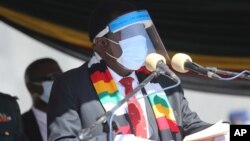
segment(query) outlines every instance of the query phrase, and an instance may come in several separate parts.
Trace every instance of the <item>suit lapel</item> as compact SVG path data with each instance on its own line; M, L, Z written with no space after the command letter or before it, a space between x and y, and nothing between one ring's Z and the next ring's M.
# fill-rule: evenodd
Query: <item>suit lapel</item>
M32 141L42 141L42 137L40 133L39 127L38 126L37 121L34 114L32 110L30 110L24 118L23 121L25 125L24 126L25 133L28 138Z

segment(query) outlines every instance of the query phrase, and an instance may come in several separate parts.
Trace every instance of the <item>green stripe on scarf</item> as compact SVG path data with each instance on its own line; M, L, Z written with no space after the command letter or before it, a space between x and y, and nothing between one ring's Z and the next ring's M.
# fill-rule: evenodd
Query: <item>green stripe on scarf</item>
M160 104L165 107L168 108L170 107L169 101L168 100L166 96L167 95L156 95L152 94L154 95L149 95L148 98L152 106L155 105Z
M121 99L120 95L118 90L116 91L114 92L116 93L111 93L105 92L99 93L98 96L102 104L103 102L103 104L110 103L117 104Z

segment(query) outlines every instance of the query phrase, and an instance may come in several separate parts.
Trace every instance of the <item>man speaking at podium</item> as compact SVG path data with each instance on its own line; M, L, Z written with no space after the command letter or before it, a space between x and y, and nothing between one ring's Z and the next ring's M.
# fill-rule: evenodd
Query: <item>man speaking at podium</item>
M133 5L122 0L103 1L93 12L89 21L89 37L93 44L93 48L94 52L92 58L80 67L66 72L57 78L54 82L48 108L48 131L49 141L79 141L78 134L82 129L86 129L92 126L97 120L102 115L109 111L123 99L129 93L141 83L151 72L144 67L146 58L148 54L153 53L159 54L169 61L169 57L147 10L138 9ZM91 141L103 141L108 140L108 133L112 132L114 141L122 141L130 139L138 141L143 140L168 141L172 140L177 141L182 141L184 137L188 135L204 129L212 125L201 121L197 114L189 108L188 103L183 94L183 90L180 86L164 91L162 89L177 83L165 75L156 77L141 90L133 96L115 112L114 120L116 124L115 128L111 131L107 130L108 123L98 124L86 134L86 140ZM147 95L147 94L158 91L157 94Z

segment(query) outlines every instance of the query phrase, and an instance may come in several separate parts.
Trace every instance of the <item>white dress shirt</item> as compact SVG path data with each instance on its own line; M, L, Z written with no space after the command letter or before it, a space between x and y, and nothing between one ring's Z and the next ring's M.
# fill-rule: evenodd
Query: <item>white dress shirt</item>
M47 114L44 112L34 107L32 107L32 110L35 116L37 123L39 127L40 133L42 137L42 139L43 141L47 141Z
M140 91L136 93L135 96L138 100L138 101L140 104L142 108L143 112L145 116L147 132L147 137L151 137L150 136L152 133L151 128L149 128L149 126L147 114L146 108L145 101L143 97L143 95L141 91ZM113 79L115 82L122 97L123 99L125 96L125 87L119 82L123 77L119 75L115 72L112 69L108 68L113 78ZM127 104L123 104L115 113L116 115L120 115L124 113L128 113ZM136 75L135 76L135 72L131 73L129 76L130 78L131 76L134 80L132 84L133 88L136 88L138 86L139 82ZM115 139L115 141L119 141L117 140ZM123 140L118 140L121 141Z

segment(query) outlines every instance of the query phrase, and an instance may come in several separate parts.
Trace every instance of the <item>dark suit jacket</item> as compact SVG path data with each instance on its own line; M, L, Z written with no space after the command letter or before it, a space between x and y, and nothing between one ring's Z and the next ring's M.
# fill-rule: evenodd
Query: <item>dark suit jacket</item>
M32 110L29 110L29 111L23 114L22 117L23 126L23 130L25 138L25 139L22 140L29 141L42 141L42 136L41 136L38 124L34 114Z
M83 128L87 128L91 126L96 120L100 116L105 113L104 109L99 100L96 93L91 81L89 77L89 73L87 67L87 63L78 68L69 71L59 76L54 82L51 94L48 110L48 129L49 141L53 141L57 140L64 141L69 140L74 141L78 141L77 136L78 132ZM190 134L203 129L210 125L200 120L196 113L191 111L188 106L188 103L185 98L182 91L181 87L178 87L167 91L167 95L170 102L174 111L175 116L181 131L178 137L176 137L175 141L181 141L183 137ZM147 114L149 122L150 127L153 131L153 135L149 139L158 140L165 140L160 137L158 133L158 129L154 115L152 109L147 100L146 99ZM107 134L103 130L103 125L99 125L91 132L93 136L93 140L98 140L103 141L107 140ZM170 80L166 79L166 77L158 77L158 82L164 86L169 86L171 82Z

